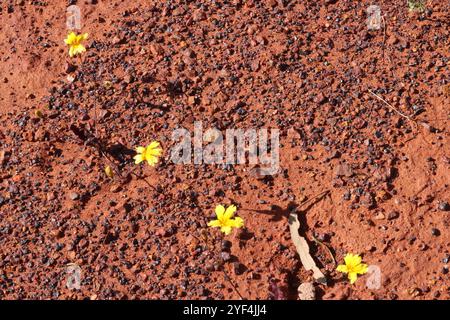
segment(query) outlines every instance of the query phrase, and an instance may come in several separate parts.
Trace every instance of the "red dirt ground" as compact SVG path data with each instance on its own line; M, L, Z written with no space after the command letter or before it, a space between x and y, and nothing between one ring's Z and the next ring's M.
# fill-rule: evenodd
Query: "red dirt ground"
M0 299L239 299L262 299L271 298L270 283L275 282L288 299L297 299L297 285L314 280L302 266L289 234L287 214L297 210L302 225L300 231L308 241L315 261L328 278L328 285L316 284L317 299L450 299L449 262L450 257L449 210L450 157L449 136L449 5L442 1L428 1L424 13L409 13L404 1L379 1L385 23L379 31L367 31L365 11L372 1L296 1L292 0L244 1L77 1L83 13L83 32L89 32L88 48L81 60L69 57L63 40L66 36L65 9L72 1L8 1L0 3L0 280ZM254 175L250 166L176 165L169 161L172 131L179 127L193 128L193 122L202 120L204 128L280 128L280 173L264 179ZM352 285L337 271L329 252L313 238L321 239L340 264L347 251L362 254L364 262L381 268L382 284L378 290L366 288L367 274ZM227 236L206 226L217 204L233 204L238 206L238 215L245 220L245 228ZM161 141L166 155L155 168L133 165L132 150L153 140ZM81 290L66 289L66 264L75 263L82 269ZM118 169L123 177L108 178L103 171L106 164ZM304 207L301 202L329 189L329 195ZM79 138L72 128L81 128L97 140ZM370 91L385 99L392 107L376 98ZM72 73L68 63L77 66Z

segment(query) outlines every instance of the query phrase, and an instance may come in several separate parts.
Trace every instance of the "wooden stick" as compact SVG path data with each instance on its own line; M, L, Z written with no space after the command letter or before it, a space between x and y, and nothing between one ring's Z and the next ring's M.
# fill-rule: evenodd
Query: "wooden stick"
M409 120L409 121L416 122L416 121L409 116L401 112L389 103L384 99L378 95L373 92L369 89L368 91L378 99L383 102L392 110L401 116Z

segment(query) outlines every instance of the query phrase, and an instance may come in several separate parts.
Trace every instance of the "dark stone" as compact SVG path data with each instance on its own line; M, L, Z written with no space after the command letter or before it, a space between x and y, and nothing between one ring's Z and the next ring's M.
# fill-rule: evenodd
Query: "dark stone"
M432 228L431 231L432 235L435 236L439 236L441 234L439 230L436 228Z
M440 202L438 206L438 209L442 211L450 211L450 204L447 202Z
M233 265L233 270L236 275L242 275L245 271L246 269L244 265L239 262L234 262Z
M222 251L229 251L232 245L232 243L231 242L227 240L223 240L221 244Z

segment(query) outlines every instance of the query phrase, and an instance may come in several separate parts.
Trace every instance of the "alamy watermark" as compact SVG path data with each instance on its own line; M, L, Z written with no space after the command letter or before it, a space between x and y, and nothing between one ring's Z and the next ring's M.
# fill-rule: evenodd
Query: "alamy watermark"
M66 280L66 287L70 290L75 290L73 289L79 290L81 287L81 269L77 264L71 263L67 265L66 270L67 277Z
M72 5L66 8L66 25L67 29L72 31L75 30L80 30L81 28L81 12L80 8L76 5Z
M381 279L382 281L381 269L379 266L375 265L369 265L368 267L366 283L366 287L369 289L373 290L377 290L381 288Z
M204 132L201 120L194 122L194 130L193 137L189 130L182 128L174 130L172 134L172 140L177 142L171 151L171 161L176 164L228 164L232 165L236 164L240 164L260 165L260 175L273 175L277 173L279 168L279 129L270 129L270 142L269 140L269 129L225 129L225 137L222 132L215 128L210 128Z
M380 30L381 28L381 10L379 6L375 5L371 5L366 9L367 15L367 28L370 30Z

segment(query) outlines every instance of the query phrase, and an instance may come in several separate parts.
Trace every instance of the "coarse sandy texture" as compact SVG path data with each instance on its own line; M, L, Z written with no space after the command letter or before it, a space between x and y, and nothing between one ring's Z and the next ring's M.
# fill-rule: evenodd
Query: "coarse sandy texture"
M329 279L328 286L316 285L317 299L449 299L450 218L449 75L449 6L447 1L428 1L424 13L409 13L404 1L377 1L384 17L381 30L367 31L366 10L372 1L276 1L47 1L9 1L0 2L0 267L0 299L237 299L239 292L245 299L269 299L271 282L281 289L289 299L297 299L297 286L313 278L302 266L290 237L287 216L297 210L301 224L300 232L309 241L312 256ZM248 165L174 165L169 158L172 131L180 126L192 130L194 121L203 121L203 128L280 128L280 173L263 179ZM366 263L380 267L383 285L377 290L366 288L367 274L352 285L336 269L330 254L315 238L328 247L339 264L347 252L360 253ZM63 40L67 34L65 8L76 2L83 14L83 32L89 32L87 52L82 58L69 59ZM214 217L214 206L235 203L239 214L245 221L245 228L227 236L205 225ZM134 147L147 144L152 140L160 140L166 153L157 168L133 165ZM66 289L66 264L75 263L82 269L81 290ZM305 206L300 203L328 189L330 194ZM104 166L111 165L117 174L111 179L104 174ZM392 107L376 98L375 94L387 101Z

